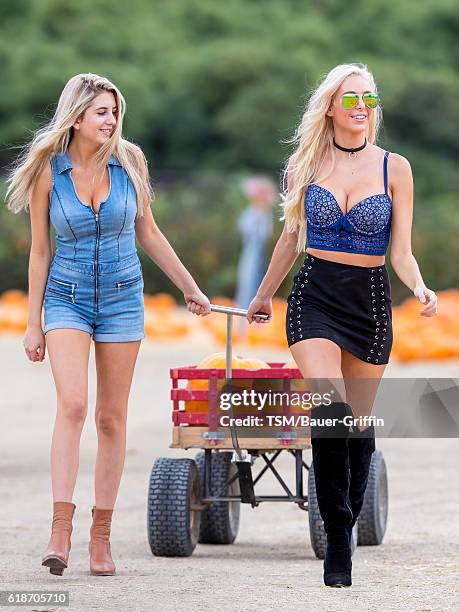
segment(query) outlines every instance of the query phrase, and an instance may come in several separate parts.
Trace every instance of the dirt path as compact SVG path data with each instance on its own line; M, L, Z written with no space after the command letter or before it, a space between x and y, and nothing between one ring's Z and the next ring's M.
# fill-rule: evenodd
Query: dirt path
M97 578L89 577L87 547L93 491L92 477L96 443L93 419L95 383L93 352L90 363L90 414L84 428L81 449L80 471L74 500L77 506L69 569L62 578L52 577L39 561L49 536L52 503L49 470L49 451L55 407L54 390L48 358L42 365L27 362L18 335L0 339L2 366L0 520L1 551L0 560L1 589L36 590L54 589L70 591L70 610L201 611L251 611L289 609L320 611L459 611L459 441L454 439L430 440L377 440L378 447L383 451L388 468L390 496L389 525L382 546L358 548L353 558L353 587L349 589L328 589L322 585L322 562L316 559L310 546L307 514L291 504L263 504L255 511L243 505L240 531L234 546L198 545L192 558L158 558L151 555L146 534L146 489L153 460L159 456L191 456L195 454L169 449L170 433L169 367L176 365L190 365L217 348L206 339L194 343L158 344L143 342L131 394L126 465L114 518L112 545L118 576ZM457 376L459 364L450 362L447 367L430 363L406 367L390 364L385 375ZM287 353L249 350L251 355L272 359L286 359ZM279 465L292 472L291 457L285 456ZM33 606L17 610L45 609Z

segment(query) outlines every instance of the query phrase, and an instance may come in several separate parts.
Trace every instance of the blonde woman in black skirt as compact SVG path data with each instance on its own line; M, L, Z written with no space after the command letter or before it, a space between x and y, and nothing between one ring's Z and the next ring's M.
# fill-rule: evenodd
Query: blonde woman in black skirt
M391 237L390 261L395 273L420 301L420 316L435 316L437 309L437 295L426 287L411 248L411 233L413 213L413 179L409 162L401 155L384 150L375 144L382 118L381 103L373 76L364 64L342 64L331 70L312 94L293 139L295 149L288 161L285 173L287 187L283 203L285 226L274 250L270 266L247 313L248 322L260 321L255 312L271 313L271 299L307 242L305 261L297 274L289 297L286 322L288 344L298 367L311 386L332 380L339 400L313 408L313 418L333 417L335 425L327 428L311 425L311 441L318 502L327 538L327 549L324 564L324 582L328 587L351 586L351 533L362 507L375 440L374 425L357 424L346 427L341 421L346 414L357 420L370 413L379 382L388 363L393 340L391 287L385 263L385 254ZM364 388L351 382L368 380Z

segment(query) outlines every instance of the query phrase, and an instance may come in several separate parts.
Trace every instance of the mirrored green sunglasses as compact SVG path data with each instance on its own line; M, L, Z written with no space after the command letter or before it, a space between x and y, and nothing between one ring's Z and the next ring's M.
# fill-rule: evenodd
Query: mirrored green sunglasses
M358 104L360 98L359 94L355 93L344 93L341 99L342 108L347 109L351 109L355 108ZM368 108L373 109L377 107L380 103L380 98L378 94L372 93L365 93L362 97L364 103Z

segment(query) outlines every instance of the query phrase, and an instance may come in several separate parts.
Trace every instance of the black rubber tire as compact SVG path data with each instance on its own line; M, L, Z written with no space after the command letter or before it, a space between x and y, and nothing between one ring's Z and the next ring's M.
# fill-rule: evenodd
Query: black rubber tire
M232 544L236 539L239 527L241 501L226 502L214 502L205 510L201 512L199 542L211 544ZM237 472L237 466L231 462L233 452L212 451L211 484L212 495L219 493L223 496L230 495L240 495L239 479L235 480L230 486L223 490L227 481ZM205 454L203 450L196 454L195 461L201 478L201 498L204 493L204 466Z
M364 546L377 545L381 544L386 530L388 511L388 484L386 464L383 455L380 450L375 450L372 455L367 486L365 493L363 506L358 519L358 546Z
M327 539L322 518L320 514L315 483L314 471L313 466L313 462L311 462L308 477L308 511L310 538L312 547L315 554L318 559L325 559L327 544ZM351 552L353 554L357 545L358 537L358 522L353 528L351 544Z
M152 552L156 556L190 556L193 552L198 541L199 532L200 510L192 510L192 506L200 504L200 492L201 486L199 474L193 459L183 458L157 458L153 465L149 483L148 496L147 527L149 544Z

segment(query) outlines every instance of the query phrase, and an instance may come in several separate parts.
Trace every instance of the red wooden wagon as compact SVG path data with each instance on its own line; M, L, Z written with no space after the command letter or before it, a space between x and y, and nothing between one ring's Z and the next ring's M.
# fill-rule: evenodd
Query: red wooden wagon
M232 320L234 315L245 316L246 310L212 305L211 310L227 314L226 369L199 369L195 366L170 369L172 388L171 393L173 430L171 447L185 449L196 448L200 449L194 458L159 458L155 460L150 477L148 496L148 538L152 553L158 556L190 556L198 543L231 544L236 540L239 524L241 502L255 507L264 502L294 502L303 510L308 511L311 543L316 556L321 559L325 557L326 537L318 506L315 486L313 464L307 465L302 453L311 447L309 431L289 424L288 419L282 419L282 426L249 437L234 425L224 429L219 426L220 411L218 405L222 381L274 379L286 393L292 392L293 381L303 379L299 369L286 369L282 363L269 363L269 369L251 370L232 370ZM377 449L373 454L364 505L353 533L353 551L356 545L376 545L381 543L386 529L388 506L388 491L386 466L382 453ZM295 473L295 486L293 491L273 464L283 450L292 455ZM283 495L262 495L257 493L256 486L267 472L272 473L283 491ZM195 390L181 386L180 381L208 380L208 390ZM206 402L207 409L204 413L185 410L185 402ZM281 416L292 416L291 406L284 402L281 408ZM264 464L257 474L253 474L253 465L260 458ZM304 473L308 473L307 496L304 492Z

